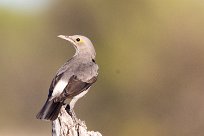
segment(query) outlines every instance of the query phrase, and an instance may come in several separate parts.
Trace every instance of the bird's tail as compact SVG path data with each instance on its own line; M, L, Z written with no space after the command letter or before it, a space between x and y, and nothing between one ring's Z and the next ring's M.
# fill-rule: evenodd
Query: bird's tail
M39 119L46 120L50 120L52 121L56 119L57 118L61 108L64 102L54 102L52 99L50 102L48 98L46 102L40 111L37 115L36 118Z

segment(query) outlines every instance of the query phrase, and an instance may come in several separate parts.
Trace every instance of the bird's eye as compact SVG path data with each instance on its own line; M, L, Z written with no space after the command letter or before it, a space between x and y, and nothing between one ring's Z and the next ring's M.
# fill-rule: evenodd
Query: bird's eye
M80 40L80 38L77 38L76 41L79 42Z

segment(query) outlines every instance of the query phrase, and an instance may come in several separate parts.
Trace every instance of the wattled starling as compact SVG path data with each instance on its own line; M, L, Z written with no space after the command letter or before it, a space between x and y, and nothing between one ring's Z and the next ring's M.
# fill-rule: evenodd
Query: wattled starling
M37 115L37 119L49 120L53 121L57 118L61 108L65 103L66 98L71 100L69 104L70 111L71 109L72 111L77 100L85 95L88 91L92 84L96 82L98 74L98 66L95 61L96 53L94 47L92 43L87 37L79 35L68 36L62 35L57 36L68 41L75 47L76 51L75 55L62 66L57 72L50 85L48 97L44 105L40 111Z

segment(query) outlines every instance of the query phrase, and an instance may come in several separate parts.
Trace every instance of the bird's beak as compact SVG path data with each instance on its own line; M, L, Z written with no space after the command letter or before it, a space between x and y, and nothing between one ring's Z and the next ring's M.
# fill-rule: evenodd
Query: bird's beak
M58 37L66 40L70 42L75 46L76 46L76 44L74 40L69 36L63 35L59 35Z

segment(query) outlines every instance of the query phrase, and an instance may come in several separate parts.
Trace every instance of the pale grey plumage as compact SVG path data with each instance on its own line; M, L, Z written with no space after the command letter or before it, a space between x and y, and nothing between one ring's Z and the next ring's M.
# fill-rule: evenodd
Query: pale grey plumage
M88 92L88 90L92 84L96 81L98 74L98 66L95 62L95 57L96 55L95 50L90 40L86 37L78 35L71 36L67 36L61 35L59 37L66 40L70 41L74 47L75 47L76 51L75 55L60 68L57 72L55 77L52 82L50 86L48 98L45 104L40 112L38 113L37 118L40 119L44 119L53 120L57 118L60 109L62 105L62 104L66 98L71 98L70 107L73 108L76 101Z

